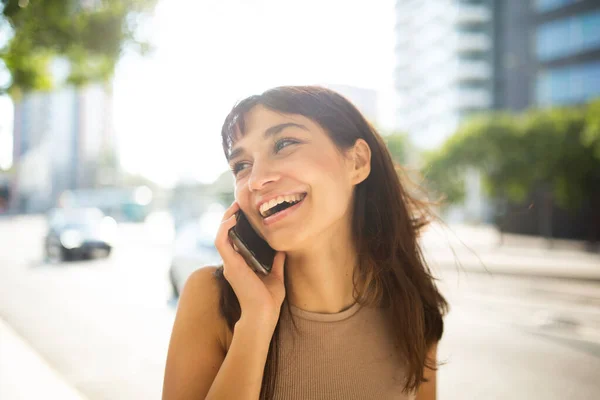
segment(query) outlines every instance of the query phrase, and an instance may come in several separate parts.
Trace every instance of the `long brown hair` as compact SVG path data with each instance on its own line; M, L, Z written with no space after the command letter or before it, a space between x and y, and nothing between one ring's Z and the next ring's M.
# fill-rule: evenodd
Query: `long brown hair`
M244 115L258 104L277 112L302 115L318 123L327 133L340 150L351 148L359 138L366 141L372 152L370 176L355 187L352 216L352 229L359 262L354 274L354 279L358 302L364 305L383 307L388 313L388 317L397 339L397 348L404 360L407 373L404 392L415 391L424 380L424 367L437 368L427 357L429 347L440 340L443 332L443 316L447 310L447 303L436 287L430 271L424 260L417 238L420 230L429 223L431 215L427 204L409 193L403 185L383 139L350 102L335 92L324 88L311 86L275 88L243 100L234 107L225 120L222 129L223 148L227 156L238 135L245 133ZM240 306L233 290L224 277L222 267L215 274L221 288L220 310L231 330L240 317ZM261 399L272 399L274 391L277 367L278 324L272 339L264 371Z

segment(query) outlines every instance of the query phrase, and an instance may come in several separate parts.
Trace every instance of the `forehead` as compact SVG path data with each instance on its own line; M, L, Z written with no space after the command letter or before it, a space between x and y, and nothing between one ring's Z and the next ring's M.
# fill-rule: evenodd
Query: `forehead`
M318 136L325 135L325 133L318 123L313 121L309 118L299 114L288 114L272 110L261 105L257 105L244 114L240 115L240 120L231 127L226 139L227 143L226 156L228 159L233 158L243 152L249 146L253 143L267 140L272 135L267 133L268 130L279 125L290 124L297 124L303 127L305 132L307 131Z
M262 135L266 129L279 124L288 123L294 123L302 125L312 131L320 129L320 126L310 119L300 114L289 114L283 113L269 109L261 105L257 105L244 115L244 132L236 132L237 142L241 142L245 137L258 135Z

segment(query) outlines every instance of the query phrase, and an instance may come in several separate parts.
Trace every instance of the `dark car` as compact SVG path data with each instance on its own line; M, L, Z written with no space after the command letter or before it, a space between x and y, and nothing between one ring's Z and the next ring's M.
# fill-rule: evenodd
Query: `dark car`
M67 208L52 210L48 215L48 231L45 238L44 247L46 259L51 262L56 262L94 258L98 256L108 257L112 250L117 231L117 222L111 217L105 216L101 210L94 208Z
M178 297L187 279L196 269L209 265L217 265L221 263L221 257L214 245L217 230L220 224L223 213L223 208L219 206L213 206L199 218L183 224L176 234L175 239L172 259L169 273L169 277L173 290L174 295Z

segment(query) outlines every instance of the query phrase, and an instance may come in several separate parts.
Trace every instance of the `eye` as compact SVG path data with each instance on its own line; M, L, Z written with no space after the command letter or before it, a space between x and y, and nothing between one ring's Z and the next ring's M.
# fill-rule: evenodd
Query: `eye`
M246 169L249 167L249 163L247 162L237 162L231 166L232 173L236 176L245 169Z
M293 139L288 138L284 138L277 141L276 140L275 147L275 152L277 153L283 149L284 148L289 146L290 145L299 143L298 141Z

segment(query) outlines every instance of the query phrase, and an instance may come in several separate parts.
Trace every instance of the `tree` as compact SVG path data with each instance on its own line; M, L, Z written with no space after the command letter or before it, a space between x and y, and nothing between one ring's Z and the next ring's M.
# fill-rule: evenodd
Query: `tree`
M428 156L425 173L433 189L446 194L448 202L460 202L464 197L464 184L463 179L465 168L473 167L482 172L484 185L489 195L496 199L520 202L531 196L534 191L541 191L545 197L541 208L545 214L540 230L550 237L552 232L550 211L554 202L568 210L576 210L589 201L595 211L594 204L600 204L600 100L581 107L569 107L533 110L520 115L492 114L473 120L466 124L439 149Z
M584 146L588 147L596 159L600 159L600 99L590 102L585 109L586 126L582 138L582 142Z
M385 142L391 154L393 161L398 164L403 165L407 163L408 159L409 150L410 144L408 136L404 133L400 132L392 132L388 134L383 136Z
M582 137L583 145L587 147L595 160L600 160L600 99L592 102L587 106L585 111L586 125ZM589 238L591 243L596 243L600 242L600 173L598 163L596 163L594 172L596 173L590 177L589 183L591 191L589 200L592 213L592 217L590 223Z
M547 186L560 205L569 209L575 209L581 205L582 201L590 196L595 181L600 178L600 147L599 130L594 124L600 125L595 114L599 106L594 103L585 108L558 108L543 110L534 110L519 116L496 114L483 117L466 124L438 150L429 155L426 171L435 188L453 193L452 201L462 201L460 191L453 186L459 183L461 175L466 167L475 167L483 173L485 186L491 196L506 195L508 199L519 202L525 199L533 187L543 185Z
M12 33L5 46L0 49L0 59L3 60L12 78L8 85L0 88L0 93L7 92L13 97L17 97L23 92L50 89L53 84L50 69L51 63L59 57L69 62L70 69L66 82L79 86L92 81L106 82L112 75L118 60L125 49L133 49L143 54L149 50L149 43L139 38L136 33L137 26L153 9L158 0L48 0L40 1L18 0L0 0L0 7L4 21L10 25Z
M527 156L526 149L519 145L521 133L518 125L511 116L504 114L494 114L479 117L460 127L456 134L449 138L440 149L425 154L424 173L430 189L445 196L446 203L458 203L464 200L465 192L465 185L464 178L467 168L474 167L482 171L485 187L490 195L495 196L507 194L514 199L521 199L527 194L527 179L523 180L522 170L527 164Z

